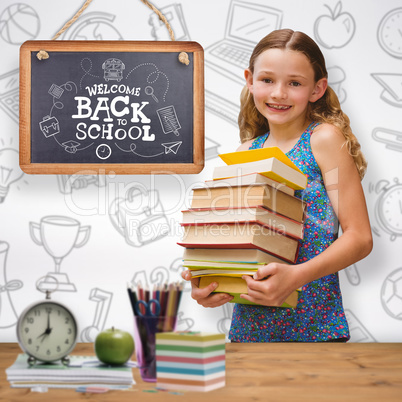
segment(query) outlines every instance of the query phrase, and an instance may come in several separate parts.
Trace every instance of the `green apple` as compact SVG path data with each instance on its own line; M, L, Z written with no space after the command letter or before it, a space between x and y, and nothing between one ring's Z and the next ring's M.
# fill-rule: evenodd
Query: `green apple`
M102 362L111 365L122 365L128 361L133 353L134 349L134 343L133 338L130 333L111 327L113 328L102 331L98 334L95 340L94 347L97 358Z

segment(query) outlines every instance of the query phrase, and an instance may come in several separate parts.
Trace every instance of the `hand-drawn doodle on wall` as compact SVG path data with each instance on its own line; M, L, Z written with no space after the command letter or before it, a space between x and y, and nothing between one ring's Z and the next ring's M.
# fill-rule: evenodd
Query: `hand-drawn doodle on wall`
M377 35L379 44L383 50L391 56L397 58L402 58L402 41L401 28L402 12L402 8L398 8L390 11L384 16L379 25Z
M398 107L402 107L402 74L377 73L370 74L383 88L380 98L385 102L392 106ZM402 21L401 24L402 27Z
M7 280L6 270L7 254L8 256L9 247L8 243L0 240L0 267L1 271L0 280L0 329L12 327L17 323L18 317L13 304L11 297L10 292L18 290L23 287L23 283L19 280Z
M74 284L70 282L67 274L60 272L60 266L63 259L75 248L79 248L85 245L89 239L91 228L90 226L81 226L80 222L72 218L64 216L46 216L41 219L40 224L32 222L29 224L31 238L36 244L44 247L46 252L54 259L55 267L54 272L49 272L39 284L40 290L54 289L54 281L57 281L57 290L62 291L75 292L76 288Z
M386 277L382 285L381 290L381 299L382 305L387 314L394 318L398 320L402 320L402 268L397 268Z
M360 322L352 311L348 309L345 309L345 314L349 327L351 338L351 342L357 343L358 342L362 343L365 342L377 342L371 334L361 322Z
M10 148L0 149L0 204L4 201L8 193L11 184L16 182L21 179L24 173L19 166L19 154L17 150Z
M60 36L60 39L67 40L123 40L122 36L118 30L112 24L116 16L105 12L90 12L80 16L80 17L71 27Z
M183 12L181 4L176 3L160 8L160 10L165 17L169 23L174 33L175 40L183 41L187 41L191 40L185 21ZM152 12L150 15L148 22L152 27L151 31L151 35L157 40L170 40L169 34L163 21L159 19L156 13Z
M176 274L178 279L181 279L181 273L187 269L183 267L183 258L179 257L172 262L169 269L171 273L172 272ZM186 292L190 292L191 290L191 286L190 282L186 281L184 283L183 291Z
M131 281L131 285L141 285L149 288L153 285L162 285L169 282L170 274L169 276L169 271L166 267L160 266L148 272L144 270L136 272Z
M355 263L345 269L345 271L347 278L350 283L351 284L355 286L359 285L361 281L359 272Z
M35 39L39 33L40 27L40 20L38 15L32 7L26 4L20 3L13 4L4 10L0 16L0 35L5 42L14 45L20 45L25 41Z
M176 326L175 331L179 331L177 332L184 331L189 331L194 325L195 324L194 319L188 317L184 317L184 312L180 311L179 313L178 311Z
M155 190L148 190L141 186L134 186L129 189L125 197L119 197L112 202L109 209L109 216L114 228L123 236L128 244L135 247L140 247L158 240L168 235L170 231L170 226L159 197L159 191Z
M328 83L335 92L337 94L339 101L341 104L346 100L347 96L345 89L341 86L344 81L346 77L346 75L343 69L338 66L332 66L334 67L330 67L327 69L328 75Z
M249 60L253 49L258 42L266 33L281 27L282 17L282 11L263 5L252 4L238 0L231 0L225 31L225 38L213 44L205 49L205 63L208 76L205 84L219 82L223 88L225 84L232 87L234 83L239 87L237 93L237 99L245 83L244 78L244 71L248 66ZM206 87L205 95L206 99L205 104L207 110L232 123L237 126L238 106L234 104L230 92L224 91L216 94L216 86L211 86L210 88ZM222 77L226 78L229 82L222 84Z
M392 184L387 180L380 180L376 185L370 184L369 188L369 192L374 192L379 195L375 205L375 217L378 224L383 231L390 235L390 240L393 241L398 237L402 235L402 184L400 184L398 178L394 178L394 183ZM373 227L373 232L378 235L380 235L377 229Z
M227 303L222 306L223 316L224 317L220 319L217 324L217 328L220 333L224 333L227 337L228 336L230 328L232 315L233 313L233 309L234 305L231 303Z
M90 292L89 300L96 303L96 307L93 321L91 325L83 329L81 333L81 342L94 342L96 337L98 333L102 331L105 327L106 322L111 304L113 293L97 288L93 288Z
M75 174L73 175L58 175L58 183L59 189L62 194L71 194L74 190L78 190L86 188L90 185L93 184L98 187L106 187L106 179L105 175L98 174L90 175L85 175Z
M19 119L19 68L11 71L0 76L0 106L18 125Z
M387 149L391 149L397 151L402 152L402 132L384 128L378 127L373 130L372 135L373 139L379 142L385 143Z
M218 157L219 153L218 149L220 145L220 144L213 140L207 137L205 139L205 160L209 160Z
M314 29L314 34L317 41L320 45L328 49L344 47L351 41L354 35L356 26L355 25L355 21L350 13L342 11L342 4L340 0L333 10L327 5L323 5L330 10L330 15L322 15L315 20Z

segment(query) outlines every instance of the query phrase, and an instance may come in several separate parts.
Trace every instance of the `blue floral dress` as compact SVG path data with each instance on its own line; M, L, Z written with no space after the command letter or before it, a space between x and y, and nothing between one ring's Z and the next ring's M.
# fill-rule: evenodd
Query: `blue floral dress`
M296 309L239 304L235 304L229 337L232 342L261 342L300 341L304 342L327 341L341 338L350 339L348 326L343 307L337 272L321 278L305 285L300 293ZM338 237L338 221L330 202L324 184L322 175L312 152L310 141L310 136L318 123L312 123L301 136L297 143L287 155L308 178L307 189L296 191L295 195L305 201L307 205L307 212L304 227L304 237L301 241L296 265L309 260L323 251ZM269 132L256 138L249 149L262 148L269 134Z

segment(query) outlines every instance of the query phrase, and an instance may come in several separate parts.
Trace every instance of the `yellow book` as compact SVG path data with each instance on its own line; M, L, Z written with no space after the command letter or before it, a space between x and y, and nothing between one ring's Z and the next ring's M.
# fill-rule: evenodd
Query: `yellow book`
M231 178L231 177L240 176L253 173L259 173L277 182L283 183L292 188L297 190L306 188L307 184L307 176L300 171L293 168L274 157L266 159L253 161L215 167L213 171L213 180ZM244 151L248 153L253 151Z
M191 270L191 272L192 278L214 276L218 275L224 277L240 277L240 278L244 275L253 275L257 272L256 268L255 270L243 270L235 269L237 270L215 269L209 269L211 270L203 269L198 269L196 270Z
M247 294L248 290L246 281L241 278L236 277L224 276L204 276L200 278L199 287L204 288L213 282L217 282L218 286L214 292L228 293L234 297L230 302L232 303L245 304L256 304L240 297L240 294ZM280 307L296 308L298 300L299 290L296 290L290 295Z
M267 147L269 148L264 148L242 151L220 154L219 157L228 165L252 162L271 158L275 158L295 170L301 173L301 171L281 149L277 147Z

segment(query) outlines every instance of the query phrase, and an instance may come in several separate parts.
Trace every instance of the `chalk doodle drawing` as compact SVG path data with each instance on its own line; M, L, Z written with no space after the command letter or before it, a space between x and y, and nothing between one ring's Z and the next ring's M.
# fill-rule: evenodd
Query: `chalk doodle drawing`
M398 320L402 320L402 268L398 268L390 273L384 280L381 289L381 301L383 308L387 314L393 318Z
M0 329L8 328L14 326L17 322L18 318L10 293L18 290L23 287L22 281L18 280L8 280L6 273L6 268L7 257L9 249L9 243L2 241L0 241L0 311Z
M347 45L351 41L354 36L356 28L355 20L351 14L342 10L342 3L340 0L333 9L327 5L323 5L329 9L329 14L324 14L317 18L314 25L314 35L320 45L328 49L337 48L341 48Z
M91 230L91 226L81 226L79 221L69 217L61 216L46 216L41 219L40 223L30 222L29 227L32 240L38 245L43 246L46 252L53 258L55 265L54 271L49 273L39 284L40 290L54 289L54 280L56 280L58 285L56 290L60 291L75 292L76 288L74 284L70 282L67 274L61 272L61 263L64 259L73 249L82 247L88 242Z
M93 288L90 293L89 300L96 303L94 317L93 321L91 325L83 329L81 333L81 338L82 342L94 342L97 335L100 332L104 329L113 297L113 293L97 288Z
M11 185L19 180L23 177L24 173L19 166L19 155L18 151L12 148L4 148L0 150L0 204L3 203L6 198L9 191Z
M140 186L134 186L129 189L125 197L117 197L111 204L109 210L109 216L113 226L124 238L129 245L136 247L140 247L154 242L168 235L170 231L170 226L162 204L160 199L158 190L148 190Z
M398 178L394 178L394 183L392 184L387 180L381 180L375 185L371 183L369 187L369 193L375 192L378 196L375 206L375 219L381 229L390 236L390 240L393 241L402 236L402 184L400 184ZM380 235L379 230L373 228L373 232L378 235Z

